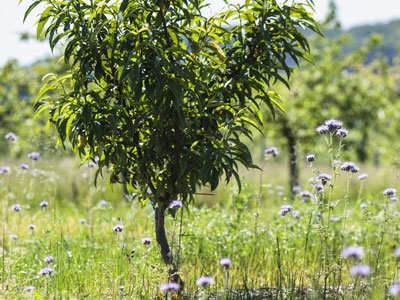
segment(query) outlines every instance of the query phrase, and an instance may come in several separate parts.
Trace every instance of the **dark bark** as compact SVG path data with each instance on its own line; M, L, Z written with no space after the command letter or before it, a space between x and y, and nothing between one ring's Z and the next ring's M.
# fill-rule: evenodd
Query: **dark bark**
M173 258L172 252L168 243L165 230L165 211L167 207L163 202L159 202L159 206L155 208L155 224L156 238L157 242L161 249L161 255L163 260L166 265L170 267L169 272L169 280L170 280L179 284L182 291L184 284L179 275L178 270L174 263Z
M288 150L289 156L289 175L291 199L293 200L295 195L294 188L296 186L299 184L299 175L297 162L296 139L294 134L292 130L289 126L287 122L284 122L283 125L282 132L287 141Z

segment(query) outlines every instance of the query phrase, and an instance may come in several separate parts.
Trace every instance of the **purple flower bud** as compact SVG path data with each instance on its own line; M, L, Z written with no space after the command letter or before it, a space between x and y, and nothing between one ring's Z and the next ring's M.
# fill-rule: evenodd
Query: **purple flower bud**
M35 229L35 225L33 224L29 224L27 228L29 229L27 230L34 230Z
M360 206L361 209L366 209L367 208L367 204L363 203L361 203Z
M0 174L5 174L10 172L10 167L6 166L2 166L0 169Z
M53 256L49 255L44 257L44 261L49 264L54 260Z
M46 201L41 201L39 205L40 207L44 208L48 206L48 202Z
M337 130L342 128L343 123L341 121L333 119L329 119L324 122L324 125L328 127L329 131L333 132Z
M120 287L119 285L119 289L121 292L124 291L125 287L121 285Z
M400 258L400 247L397 247L395 251L394 250L394 255L396 258Z
M301 197L312 198L313 196L314 195L310 192L306 190L302 191L301 190L300 195Z
M86 222L87 221L83 218L79 219L79 221L80 224L85 224Z
M152 241L152 239L150 238L143 238L142 240L142 244L145 245L149 245Z
M358 276L365 277L369 275L370 273L370 267L367 265L359 264L357 265L353 265L350 269L350 274L353 276Z
M361 181L367 178L369 176L365 173L361 174L358 176L359 181L360 180Z
M344 138L348 135L348 130L343 128L341 128L337 130L336 135L337 136Z
M109 202L108 202L104 200L100 200L99 205L99 206L103 208L109 206Z
M10 234L9 238L10 236L10 239L15 240L19 239L17 238L19 237L15 234Z
M164 293L171 291L175 291L179 290L180 287L178 283L172 282L168 282L170 283L162 284L160 287L161 292L165 292Z
M85 166L87 168L92 168L96 167L96 164L94 162L90 161L89 160Z
M21 210L21 208L20 204L15 204L11 206L12 210L17 211L15 212L20 212Z
M199 286L204 286L202 287L209 285L213 283L214 281L213 279L207 276L202 276L204 277L201 277L196 280L196 284Z
M46 268L42 268L39 272L39 274L44 276L47 275L51 275L51 274L53 271L54 270L50 267L44 267Z
M20 168L24 170L28 170L29 168L29 166L28 165L23 163L24 164L20 164Z
M14 133L10 132L6 134L5 138L6 140L15 141L16 139L16 135Z
M350 172L350 171L354 173L358 172L359 169L353 162L349 161L348 162L344 162L341 166L341 170L343 171Z
M308 162L312 162L315 161L315 154L308 154L306 155L306 159Z
M361 259L364 255L364 251L362 247L356 246L350 246L343 250L342 255L345 258L349 258L351 257L357 259Z
M220 265L226 268L229 268L230 267L232 263L231 259L227 258L221 258L220 261Z
M32 292L34 289L34 287L32 286L27 286L25 289L26 292Z
M321 180L322 184L324 185L329 181L331 180L331 176L325 173L320 173L322 174L318 175L318 179Z
M124 226L121 224L117 224L119 225L115 225L113 228L114 231L117 232L122 232Z
M383 196L391 197L395 195L396 193L396 189L392 188L386 188L383 193L385 195Z
M392 296L396 296L400 295L400 284L395 284L391 286L389 290L389 292Z
M182 207L183 206L182 201L178 200L173 200L169 206L170 209L177 209Z
M39 159L40 155L38 152L32 152L28 154L28 157L35 161Z
M340 221L340 217L331 217L330 220L332 222L336 222Z
M276 147L268 147L270 148L266 148L264 152L266 154L272 154L273 157L275 157L279 155L279 153Z
M301 191L301 187L297 185L293 187L293 192L298 193Z
M325 125L321 125L317 127L316 130L319 134L325 134L329 131L329 127Z
M300 215L300 211L298 210L294 210L291 212L291 216L294 218L298 218Z

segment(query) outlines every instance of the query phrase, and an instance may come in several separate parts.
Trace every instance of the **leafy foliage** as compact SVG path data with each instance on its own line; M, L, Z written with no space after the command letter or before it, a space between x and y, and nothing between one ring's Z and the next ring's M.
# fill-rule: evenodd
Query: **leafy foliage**
M72 146L86 160L94 160L98 156L99 175L105 166L111 168L110 182L121 181L120 174L129 184L129 190L140 189L143 199L151 198L153 202L167 203L177 196L187 200L203 184L215 189L223 175L228 183L233 175L239 183L238 163L248 168L254 167L249 149L241 140L242 135L252 139L251 127L261 131L262 121L260 105L265 102L273 113L281 107L275 96L268 91L269 86L278 81L288 85L287 79L292 71L286 62L289 57L296 62L306 57L309 45L300 28L308 28L319 33L318 25L307 10L313 2L280 5L274 0L266 1L256 0L235 6L220 14L209 17L203 16L204 0L151 1L62 1L36 0L28 10L26 16L40 3L47 5L38 20L37 37L48 38L52 50L59 42L65 45L64 58L71 71L63 77L51 76L39 95L40 111L50 109L50 121L56 125L62 144L68 139ZM48 94L55 89L62 91L61 97L52 97ZM226 26L232 21L237 24L230 29Z

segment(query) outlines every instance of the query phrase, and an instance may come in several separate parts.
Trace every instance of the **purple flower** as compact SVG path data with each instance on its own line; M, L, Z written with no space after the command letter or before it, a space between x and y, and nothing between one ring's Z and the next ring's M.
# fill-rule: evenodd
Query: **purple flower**
M40 207L44 208L48 206L48 202L46 201L41 201L39 205Z
M14 133L10 132L6 134L5 137L6 140L15 141L16 139L16 135Z
M27 226L28 230L34 230L35 229L35 225L34 224L30 224Z
M338 120L333 119L329 119L324 122L324 125L328 127L329 131L333 132L337 130L342 128L343 122L342 122Z
M331 217L330 220L332 222L336 222L340 221L340 217Z
M394 202L400 201L399 200L399 198L395 196L394 196L389 199Z
M325 125L321 125L317 127L316 130L319 134L325 134L329 131L329 127Z
M84 218L80 218L82 219L79 219L79 223L82 224L86 223L86 220Z
M348 130L344 128L341 128L337 130L336 135L337 136L344 138L348 135Z
M99 206L103 208L109 206L109 202L108 202L105 200L100 200L99 205Z
M203 287L211 284L215 281L214 280L208 276L204 276L202 277L201 277L196 280L196 284L199 286L203 286Z
M119 225L115 225L113 228L114 231L117 232L122 232L124 226L121 224L117 224Z
M231 259L227 258L221 258L220 261L220 265L226 268L229 268L230 267L232 263Z
M383 193L385 195L383 196L391 197L395 195L397 191L395 190L397 189L391 188L386 188Z
M44 257L44 261L49 264L54 260L53 256L49 255Z
M300 211L298 210L294 210L291 212L291 216L294 218L298 218L300 214Z
M21 211L21 207L20 204L14 204L11 206L12 210L13 210L17 212L20 212Z
M281 185L277 185L275 188L277 189L275 190L282 191L284 190L284 187Z
M289 212L290 212L293 207L290 205L289 205L285 204L287 205L283 205L282 204L281 209L279 213L280 215L284 216Z
M396 258L400 258L400 247L399 247L397 248L396 248L395 252L394 250L394 255Z
M361 209L366 209L367 208L367 204L363 203L361 203L360 206Z
M90 161L88 162L87 162L86 166L85 164L86 168L92 168L96 167L96 164L94 162Z
M344 162L341 166L341 170L344 171L349 172L351 171L352 173L356 173L360 170L359 169L353 162L349 161L348 162Z
M29 168L30 167L26 164L22 163L21 165L20 163L20 168L24 170L28 170Z
M32 292L34 289L34 287L32 286L27 286L25 289L26 292Z
M361 174L358 176L359 181L360 180L361 181L367 178L369 176L365 173Z
M120 287L119 285L119 289L121 292L124 291L125 287L121 285Z
M315 154L308 154L306 155L306 159L308 162L312 162L315 161Z
M353 257L351 258L361 259L364 255L364 251L362 247L356 246L350 246L343 250L342 255L344 258L348 258Z
M264 152L266 154L272 154L273 157L275 157L279 155L279 153L276 147L268 147L270 148L266 148Z
M39 159L40 155L38 152L32 152L28 154L28 157L35 161Z
M178 200L173 200L169 206L170 209L177 209L182 207L183 206L182 201Z
M395 284L391 286L389 290L389 292L392 296L396 296L400 295L400 284Z
M0 169L0 174L5 174L10 172L10 167L6 166L2 166Z
M324 191L324 186L321 184L317 184L316 187L318 193L320 193Z
M19 237L15 234L10 234L9 238L10 236L10 239L15 240L19 239L17 238Z
M301 191L301 187L298 185L297 185L293 187L293 192L298 193Z
M314 197L312 196L314 195L310 192L306 190L302 191L301 190L300 195L301 197L310 198Z
M142 240L142 244L145 245L147 245L151 243L152 241L152 239L150 238L143 238Z
M179 290L180 287L178 283L172 282L168 282L170 283L162 284L160 287L161 292L164 292L175 291Z
M322 174L318 175L318 179L321 180L322 184L324 185L329 181L331 180L331 176L325 173L320 173Z
M350 269L350 274L353 276L358 276L365 277L369 275L370 273L370 267L367 265L359 264L357 265L353 265Z
M336 166L341 164L341 160L337 159L334 159L333 161L333 165Z
M54 270L50 267L44 267L46 268L42 268L39 272L39 274L44 276L47 275L51 275L51 274L53 271Z
M96 163L100 160L99 156L95 156L94 159L95 163Z

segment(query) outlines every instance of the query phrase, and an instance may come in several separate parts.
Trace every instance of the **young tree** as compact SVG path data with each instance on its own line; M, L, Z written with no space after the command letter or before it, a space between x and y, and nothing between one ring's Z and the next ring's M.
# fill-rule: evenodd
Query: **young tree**
M139 201L151 201L155 211L155 232L164 263L173 266L173 259L164 228L164 216L171 202L178 197L186 206L201 185L215 189L223 176L228 183L233 176L239 185L238 163L250 168L254 167L249 149L242 140L243 135L251 140L253 127L261 131L262 119L259 108L264 102L274 114L274 108L281 108L279 102L268 90L269 86L278 81L285 83L293 69L288 66L289 57L297 63L306 56L309 46L301 28L308 28L319 33L318 25L311 16L312 0L279 4L274 0L247 0L241 5L230 5L226 11L209 17L204 15L206 5L204 0L150 0L128 1L71 0L67 1L37 0L27 9L26 16L39 4L45 5L37 23L37 38L47 38L52 49L58 44L64 45L64 60L70 67L69 73L62 77L50 76L39 95L38 100L41 105L38 111L49 110L49 121L57 127L61 144L67 139L84 160L92 160L99 156L97 176L107 169L110 173L110 183L126 181L129 189L140 191ZM51 93L56 89L60 91L56 98ZM172 280L178 279L175 273Z

